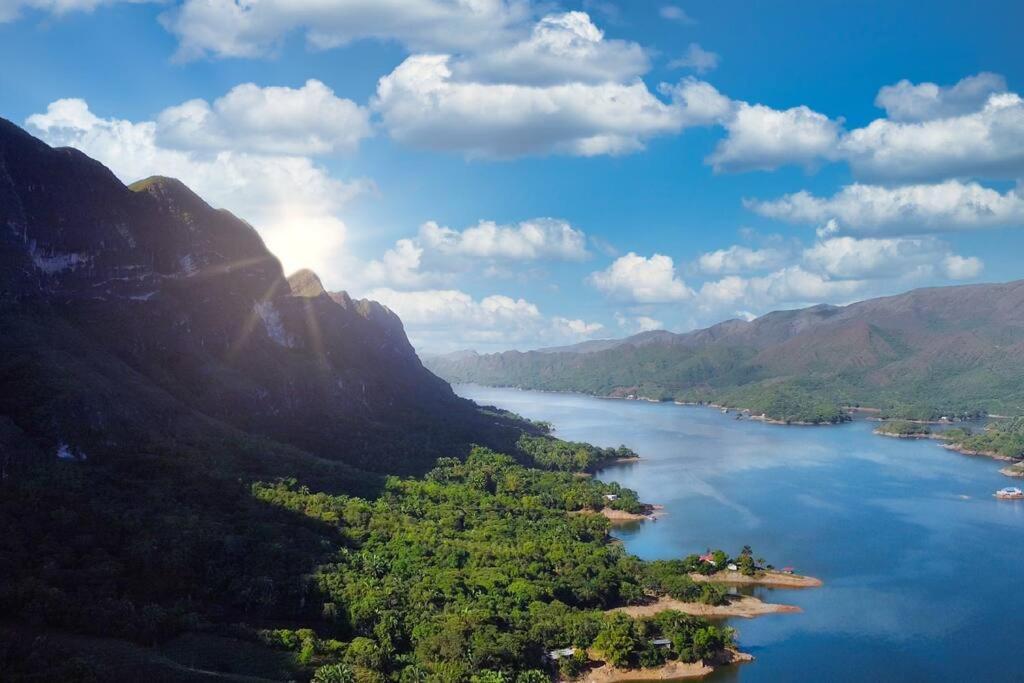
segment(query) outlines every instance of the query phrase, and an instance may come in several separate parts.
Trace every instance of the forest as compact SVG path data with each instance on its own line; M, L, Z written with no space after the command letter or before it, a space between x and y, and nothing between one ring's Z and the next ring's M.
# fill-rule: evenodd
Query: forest
M22 646L0 649L0 663L10 680L105 680L104 667L57 635L75 633L138 644L141 652L171 652L184 647L193 666L223 658L224 647L253 647L263 669L239 671L321 681L537 681L550 679L555 664L544 655L552 649L574 647L579 654L557 661L566 676L582 671L591 655L624 667L650 666L671 658L695 662L732 645L733 633L701 619L671 612L640 621L608 610L665 594L684 600L720 603L728 598L721 585L692 582L687 574L704 569L696 555L670 562L643 562L610 541L608 521L597 515L568 515L569 511L603 508L610 493L626 508L638 505L635 492L562 470L555 453L576 451L580 445L552 441L554 449L532 443L537 462L550 460L552 469L525 466L516 458L477 446L465 460L444 457L422 478L387 477L375 496L318 493L293 479L243 485L142 459L127 471L59 461L6 477L0 502L0 571L9 579L0 586L0 611L30 626L7 634ZM33 678L43 657L50 677ZM653 647L656 638L670 639L670 647ZM67 656L51 657L69 646Z

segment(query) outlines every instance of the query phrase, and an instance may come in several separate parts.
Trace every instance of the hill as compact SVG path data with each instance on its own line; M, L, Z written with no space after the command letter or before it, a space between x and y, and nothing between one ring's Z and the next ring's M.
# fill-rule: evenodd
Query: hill
M492 416L486 416L421 365L396 314L376 303L326 293L315 274L304 270L288 279L253 227L224 210L214 209L176 179L153 177L126 188L109 170L74 149L52 149L6 121L0 123L0 254L0 410L44 452L55 453L62 444L91 457L111 458L123 453L206 450L206 444L262 439L261 455L241 464L255 472L322 475L356 469L387 473L425 472L437 457L475 442L490 443L503 437Z
M657 331L625 338L536 351L426 357L427 366L450 381L581 392L605 396L636 396L665 400L712 402L747 409L777 420L821 422L843 420L846 406L871 406L891 416L920 418L987 413L1024 414L1024 280L1008 283L929 288L842 306L820 305L798 310L772 312L752 321L730 320L708 328L681 334Z

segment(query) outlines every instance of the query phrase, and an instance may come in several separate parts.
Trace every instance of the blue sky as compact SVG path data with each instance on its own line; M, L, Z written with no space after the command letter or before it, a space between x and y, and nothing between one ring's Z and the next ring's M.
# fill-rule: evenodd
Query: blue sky
M839 303L924 286L1020 278L1024 235L1024 50L1020 48L1021 3L765 2L529 2L525 0L304 0L128 2L93 0L0 1L0 113L53 144L73 144L107 164L126 182L154 173L178 176L207 199L252 221L289 270L312 266L329 287L380 299L400 313L420 350L532 348L661 327L680 331L726 319L824 301Z

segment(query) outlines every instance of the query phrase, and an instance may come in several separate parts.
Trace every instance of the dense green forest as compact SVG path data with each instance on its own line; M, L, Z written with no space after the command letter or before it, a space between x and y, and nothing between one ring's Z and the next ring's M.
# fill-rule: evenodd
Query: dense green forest
M955 447L966 451L998 455L1004 457L1019 459L1024 458L1024 416L1012 419L993 422L983 431L975 434L965 433L952 440Z
M652 665L668 658L695 661L731 644L732 633L700 619L672 613L639 622L604 610L665 594L685 600L718 603L727 599L720 585L693 582L687 575L704 567L696 555L673 562L644 563L608 540L608 521L598 515L568 515L567 511L603 508L608 494L616 494L626 509L638 504L634 492L566 471L558 453L575 453L582 445L550 441L554 448L532 444L537 462L550 458L550 469L526 467L513 457L477 447L466 460L442 458L424 478L383 478L371 496L318 493L293 480L251 483L202 474L184 464L152 459L100 466L74 460L49 462L6 471L0 486L0 610L22 628L0 623L17 647L0 648L0 664L10 680L107 680L98 644L86 649L37 635L73 633L131 642L201 669L224 662L224 647L254 649L248 664L230 663L236 673L323 681L490 680L540 681L548 675L544 652L559 647L587 648L622 666ZM561 662L569 674L585 664L581 655ZM670 638L671 648L654 648L651 639ZM71 647L66 656L51 658L42 652ZM39 675L41 657L49 671Z

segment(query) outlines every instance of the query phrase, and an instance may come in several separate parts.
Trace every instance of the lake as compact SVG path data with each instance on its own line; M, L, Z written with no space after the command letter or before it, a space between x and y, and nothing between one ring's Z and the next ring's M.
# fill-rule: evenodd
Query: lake
M873 422L859 420L839 426L806 427L769 425L702 407L462 385L454 387L460 395L554 424L556 436L607 446L628 445L643 457L639 462L608 467L598 475L636 490L643 501L665 505L665 517L614 531L631 552L645 559L671 558L720 547L734 554L747 543L770 563L823 579L823 588L803 590L754 589L758 598L800 606L805 612L729 621L738 630L741 649L756 656L755 663L722 669L707 681L1024 681L1024 662L1018 653L1024 622L1024 593L1016 579L1024 558L1024 505L1019 501L996 501L991 493L1013 482L998 473L998 461L955 454L928 440L901 440L872 435Z

